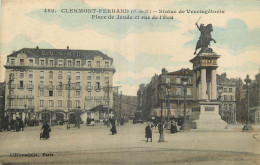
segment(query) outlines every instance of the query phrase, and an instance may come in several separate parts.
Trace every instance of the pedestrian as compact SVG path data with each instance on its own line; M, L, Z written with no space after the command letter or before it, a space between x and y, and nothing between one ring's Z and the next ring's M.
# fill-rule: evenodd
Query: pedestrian
M24 124L22 119L19 119L19 126L20 130L24 131Z
M112 127L110 130L112 133L112 135L117 134L117 132L115 122L113 122Z
M172 133L177 133L177 129L176 124L174 121L171 121L171 130L170 128L171 132Z
M42 134L41 138L49 139L50 137L49 132L51 132L51 129L47 122L45 122L42 127L42 131L43 129L41 136Z
M148 124L145 129L145 137L147 138L146 142L148 142L149 137L150 138L152 143L152 132L149 121Z

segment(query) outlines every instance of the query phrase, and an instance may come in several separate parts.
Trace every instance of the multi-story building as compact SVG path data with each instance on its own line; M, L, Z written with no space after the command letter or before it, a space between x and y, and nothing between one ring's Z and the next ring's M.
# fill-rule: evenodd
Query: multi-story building
M6 87L6 97L5 104L8 105L5 110L9 114L13 117L15 116L19 116L24 119L32 118L38 120L44 120L53 121L69 119L75 115L76 110L79 110L84 122L87 117L87 111L99 105L113 107L113 92L109 92L108 89L111 89L115 69L113 66L113 59L99 51L95 50L72 50L67 47L67 49L41 49L37 48L24 48L7 56L7 62L5 66L6 70L5 79L8 85Z
M2 130L3 126L4 117L5 103L5 82L0 82L0 131Z
M117 118L123 118L127 119L133 117L136 111L137 107L137 97L135 96L122 95L121 93L119 94L118 92L114 92L114 108L116 115Z
M236 115L237 113L236 118L237 122L242 123L246 123L247 118L248 114L247 109L247 102L248 104L247 97L247 87L244 85L236 87Z
M153 117L161 117L161 107L163 110L163 116L176 117L183 116L184 112L184 93L182 81L183 76L188 78L187 87L187 91L186 104L187 106L186 113L189 117L191 115L193 100L192 92L193 84L193 72L189 69L183 69L173 72L169 72L165 69L162 69L162 74L153 76L149 84L145 86L141 83L140 88L137 93L138 97L138 110L143 112L143 116L145 119L149 119ZM169 111L167 111L167 103L169 107Z
M223 120L224 120L228 123L235 123L236 121L237 110L236 105L237 105L236 98L236 87L238 87L242 85L243 83L241 79L227 78L227 77L226 73L222 73L221 75L217 75L217 81L218 89L219 101L221 102L220 109L220 114Z
M259 68L259 73L255 75L255 80L253 81L252 82L249 88L249 98L250 114L250 118L252 123L256 124L260 124L260 70Z

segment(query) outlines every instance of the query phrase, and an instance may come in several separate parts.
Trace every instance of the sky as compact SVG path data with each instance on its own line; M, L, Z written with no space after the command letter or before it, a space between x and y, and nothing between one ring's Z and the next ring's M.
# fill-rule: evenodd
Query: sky
M68 46L72 49L99 50L113 58L115 70L113 86L122 86L121 89L125 95L135 95L141 83L149 83L153 75L161 73L161 69L165 68L170 72L178 70L182 68L188 68L192 69L192 64L188 61L194 57L193 53L200 33L195 24L197 21L206 25L211 23L213 26L212 36L218 43L211 43L211 49L222 57L217 61L219 66L217 72L219 74L226 72L228 77L239 78L244 79L248 73L252 80L258 72L259 74L260 62L260 1L255 0L247 1L215 1L195 0L191 2L183 0L167 0L163 1L159 0L147 1L131 0L105 0L29 0L25 1L17 0L1 0L1 24L0 47L0 81L4 81L5 71L3 66L6 62L6 56L15 51L25 48L34 48L38 46L42 48L64 49ZM108 11L105 9L127 9L131 13L64 13L65 8L68 12L71 9L88 9L88 11ZM130 16L134 19L93 19L91 15L104 16ZM201 13L201 11L220 11L220 13ZM161 10L175 12L164 14L158 12ZM45 9L54 9L55 12L45 12ZM166 16L173 19L158 19ZM151 19L141 19L149 17Z

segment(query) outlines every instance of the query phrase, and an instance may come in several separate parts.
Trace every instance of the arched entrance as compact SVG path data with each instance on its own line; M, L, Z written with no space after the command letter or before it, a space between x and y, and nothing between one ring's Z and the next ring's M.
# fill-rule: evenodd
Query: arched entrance
M70 113L69 116L69 124L75 124L75 114L74 113Z
M57 121L56 125L57 124L63 125L64 121L64 114L62 113L56 113L56 123Z
M50 122L50 114L48 113L42 113L41 116L42 122Z

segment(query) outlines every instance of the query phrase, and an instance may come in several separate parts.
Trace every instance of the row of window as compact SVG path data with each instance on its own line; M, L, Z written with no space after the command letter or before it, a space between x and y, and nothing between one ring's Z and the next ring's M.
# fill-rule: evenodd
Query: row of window
M72 60L67 60L66 64L65 65L64 60L58 60L58 66L62 67L63 66L70 66L68 67L72 66ZM39 62L39 65L42 66L46 66L45 63L46 65L46 60L41 59ZM57 66L54 64L54 60L49 60L48 62L48 66ZM80 67L81 66L81 62L80 60L76 60L75 65L76 66ZM92 61L87 61L87 66L88 68L92 68ZM33 66L34 62L34 60L33 59L29 59L29 66ZM23 66L25 65L24 60L25 59L20 59L20 65ZM96 61L96 67L99 68L100 68L100 62L102 61ZM105 61L105 67L109 68L109 62L107 61ZM11 65L15 65L15 59L11 59Z
M71 99L68 103L68 101L58 100L57 102L57 106L60 107L67 107L72 108L72 101ZM78 108L82 108L81 105L81 101L79 100L75 100L74 105L75 105L74 107ZM48 100L48 107L54 107L54 101L52 100ZM39 107L45 107L45 100L40 100L39 103ZM88 100L87 99L85 106L92 106L92 101ZM98 100L96 102L95 100L95 105L99 105L103 103L102 101ZM107 105L108 105L108 101L104 101L104 104Z
M224 101L235 101L234 96L232 95L224 95ZM222 100L223 100L223 99L222 98Z
M39 92L39 96L46 96L44 90L40 90ZM53 90L49 90L48 93L47 97L48 96L54 96L54 92ZM77 97L81 97L81 91L75 91L75 96ZM33 96L33 92L32 90L28 90L28 91L27 95L29 96ZM63 96L63 91L59 90L57 93L58 96ZM95 95L93 96L101 96L101 92L100 91L96 91ZM87 95L86 96L90 97L92 96L91 92L92 93L91 91L87 91ZM14 96L14 90L10 90L10 96ZM19 92L19 96L24 96L24 93L23 92ZM108 94L108 92L105 91L104 94L105 98Z
M76 80L80 80L81 78L81 74L80 72L76 72ZM60 71L58 73L58 79L63 79L63 73L64 72ZM53 79L54 76L53 71L49 71L49 79ZM40 71L40 79L44 79L44 71ZM21 79L25 78L24 72L20 72L20 74L19 78ZM30 79L34 78L33 77L33 73L31 72L29 72L28 77ZM96 80L101 80L101 74L97 74L96 76ZM105 80L109 80L109 74L107 73L105 73ZM67 72L67 77L71 79L71 72ZM91 80L92 78L92 76L91 75L87 75L87 80ZM88 74L91 74L91 72L88 72Z
M224 88L224 92L234 92L233 89L234 88Z
M235 105L231 104L223 104L223 110L231 110L235 109Z
M21 100L18 100L18 102L13 101L15 100L11 100L10 102L11 106L10 104L11 108L12 106L16 106L16 102L17 104L18 106L26 108L31 108L33 105L33 101L32 99L28 100L28 102L26 105L25 102L23 99L19 99ZM58 100L57 102L57 106L60 107L70 107L70 108L72 107L72 103L73 103L71 99L69 105L63 103L68 103L68 101ZM108 101L104 101L104 102L100 100L96 100L94 103L96 104L94 105L99 105L103 103L106 105L108 105ZM81 101L79 100L75 100L74 104L76 108L80 108L81 107L82 109L81 105ZM44 107L46 106L45 104L45 100L39 100L39 105L40 107ZM52 100L48 100L48 107L54 107L54 101ZM86 106L92 106L92 102L91 100L87 100L85 105Z

